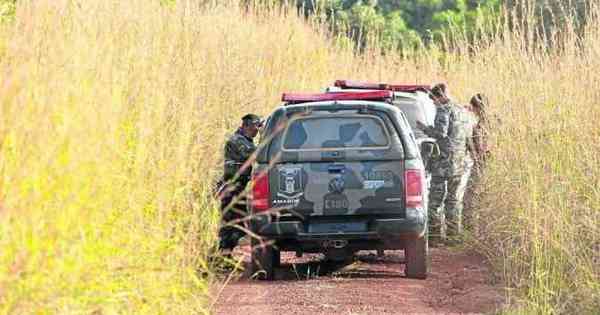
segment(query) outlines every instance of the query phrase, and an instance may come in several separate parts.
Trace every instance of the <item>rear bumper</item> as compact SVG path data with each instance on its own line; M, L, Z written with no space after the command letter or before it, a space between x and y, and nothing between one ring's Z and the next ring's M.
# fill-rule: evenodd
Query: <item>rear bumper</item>
M418 211L413 214L410 218L367 218L362 220L367 222L365 231L346 231L342 230L315 233L310 231L310 225L316 222L326 221L343 224L347 220L353 220L349 218L330 219L309 217L304 220L294 220L290 218L278 219L274 219L267 215L256 215L251 222L251 227L253 232L263 237L270 239L277 240L316 241L333 239L340 240L378 240L401 239L414 239L422 237L425 233L427 220L424 212Z

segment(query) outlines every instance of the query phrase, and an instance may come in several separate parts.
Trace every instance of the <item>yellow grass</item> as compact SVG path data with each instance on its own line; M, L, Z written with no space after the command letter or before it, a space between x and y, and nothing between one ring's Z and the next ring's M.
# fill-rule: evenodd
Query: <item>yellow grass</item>
M202 7L194 1L176 1L176 5L162 5L157 1L40 1L21 1L13 23L0 27L0 313L145 313L194 314L207 312L208 294L205 258L214 243L218 212L210 194L210 183L219 176L223 141L246 111L268 114L284 91L316 91L340 78L416 83L448 81L453 95L463 103L475 92L484 92L490 97L493 120L493 155L482 190L481 210L482 232L474 241L479 249L491 258L508 285L514 288L519 313L591 313L600 308L599 224L600 110L598 106L600 79L600 18L593 16L587 36L576 43L571 31L562 39L569 49L548 53L524 47L526 29L508 33L506 29L471 50L442 55L439 49L424 50L409 60L391 52L381 57L374 48L358 57L339 39L328 39L323 26L311 25L284 10L239 9L235 4L215 4Z

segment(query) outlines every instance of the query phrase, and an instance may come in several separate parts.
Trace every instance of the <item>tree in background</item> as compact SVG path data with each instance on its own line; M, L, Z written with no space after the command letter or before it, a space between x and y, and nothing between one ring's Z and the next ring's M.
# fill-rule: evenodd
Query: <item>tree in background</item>
M556 39L573 27L578 35L582 32L588 16L587 12L599 3L597 0L505 0L504 3L509 10L512 10L514 17L510 23L535 25L534 32L528 35L528 40L536 42L540 41L549 46L554 46L556 42L561 42Z
M359 47L363 47L369 37L375 36L384 47L410 47L423 42L428 43L451 26L457 26L469 32L477 25L477 19L483 17L494 16L500 8L500 0L366 0L297 0L297 6L304 10L305 14L319 14L327 19L334 31L338 33L345 33L355 40Z
M354 40L358 48L363 47L369 39L375 37L383 47L392 48L397 47L406 48L423 43L427 44L437 42L452 30L457 34L473 40L484 31L489 31L497 21L503 7L515 14L514 21L528 21L523 16L529 17L533 25L540 25L532 40L542 39L549 44L553 43L553 38L564 26L563 21L572 21L571 17L580 17L578 28L584 24L585 12L594 0L296 0L296 5L307 15L316 15L325 19L336 34L345 34Z

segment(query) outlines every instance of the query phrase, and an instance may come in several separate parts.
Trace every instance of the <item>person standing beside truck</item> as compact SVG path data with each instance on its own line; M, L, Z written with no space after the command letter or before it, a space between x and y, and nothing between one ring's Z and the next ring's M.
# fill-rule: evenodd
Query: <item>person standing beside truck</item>
M477 172L480 172L485 162L489 157L490 153L488 143L489 124L486 109L489 103L486 96L482 93L478 93L471 98L470 103L473 112L477 118L477 123L474 128L473 135L473 139L476 159L475 157Z
M434 126L426 126L421 122L417 122L417 127L430 137L436 139L440 152L439 156L432 160L431 169L432 177L429 198L429 225L430 239L433 244L449 239L457 242L462 233L462 218L463 202L460 190L461 178L465 170L465 159L467 155L467 138L465 124L465 111L449 99L446 93L446 84L437 84L431 90L430 96L436 105L436 114Z
M467 153L465 157L465 169L460 181L459 192L463 200L463 213L465 226L470 226L472 222L472 211L474 192L471 186L472 178L474 174L474 166L478 158L474 141L474 129L478 122L478 118L474 111L471 103L463 108L465 115L465 133L467 137Z
M474 233L478 234L477 223L477 214L474 210L474 206L477 201L476 196L477 192L476 187L478 184L482 174L484 164L489 154L487 143L488 125L485 110L487 102L487 98L482 93L477 93L471 99L469 105L469 113L472 117L473 121L473 127L469 134L472 139L472 146L470 146L470 150L471 164L467 163L465 173L463 177L461 186L464 187L465 193L465 216L467 220L467 224L472 228Z
M219 189L218 196L221 202L222 220L223 224L219 231L219 249L222 251L231 251L236 247L239 241L245 234L244 230L236 225L237 221L242 221L247 214L246 205L246 199L243 193L247 185L250 181L250 176L253 162L251 158L256 150L256 146L253 139L257 136L259 129L262 125L262 120L258 115L252 114L247 114L242 117L242 124L234 134L226 141L224 149L224 168L223 183Z

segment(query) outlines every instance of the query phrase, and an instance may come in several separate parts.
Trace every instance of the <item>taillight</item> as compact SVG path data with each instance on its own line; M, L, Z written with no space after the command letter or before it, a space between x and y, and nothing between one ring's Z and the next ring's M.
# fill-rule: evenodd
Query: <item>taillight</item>
M405 188L406 204L406 208L417 208L423 206L422 185L423 178L422 177L422 173L420 170L408 169L405 172Z
M268 172L261 172L252 176L252 196L251 200L252 208L254 212L267 211L270 207L269 203L270 199L270 194L268 176Z

